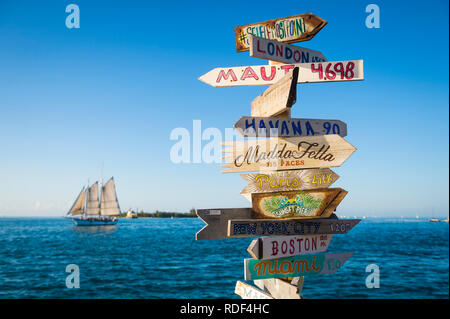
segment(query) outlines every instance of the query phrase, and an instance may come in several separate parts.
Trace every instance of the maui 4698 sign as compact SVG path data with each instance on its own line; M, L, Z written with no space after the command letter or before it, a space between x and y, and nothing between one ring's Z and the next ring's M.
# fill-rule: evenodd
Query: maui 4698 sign
M342 61L315 63L305 63L278 65L243 66L235 67L216 68L201 76L199 80L215 87L242 86L265 85L270 85L275 83L283 77L287 73L295 67L299 67L299 71L297 83L322 82L349 81L364 80L363 67L363 60L353 60L351 61Z

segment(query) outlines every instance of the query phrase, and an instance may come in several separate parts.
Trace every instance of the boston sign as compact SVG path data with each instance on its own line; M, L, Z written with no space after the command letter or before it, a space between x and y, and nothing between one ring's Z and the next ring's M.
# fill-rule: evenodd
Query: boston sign
M271 259L316 253L325 252L328 247L333 235L329 234L324 234L320 235L286 236L261 237L252 241L247 250L252 257L256 259Z

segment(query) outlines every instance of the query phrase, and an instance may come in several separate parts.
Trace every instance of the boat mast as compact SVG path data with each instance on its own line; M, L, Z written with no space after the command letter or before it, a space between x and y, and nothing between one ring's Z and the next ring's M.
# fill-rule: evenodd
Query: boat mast
M84 208L83 213L83 217L86 218L87 207L89 194L89 178L87 182L86 192Z
M101 215L101 207L103 192L103 161L101 167L100 185L100 193L99 204L99 208L98 212L100 218Z

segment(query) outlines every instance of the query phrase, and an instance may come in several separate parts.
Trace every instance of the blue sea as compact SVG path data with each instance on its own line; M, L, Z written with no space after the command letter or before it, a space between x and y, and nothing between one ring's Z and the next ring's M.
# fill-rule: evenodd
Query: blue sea
M195 235L205 224L198 218L161 219L157 218L121 219L118 226L101 228L85 227L74 227L72 221L61 218L0 218L0 298L187 298L241 298L233 293L236 280L243 280L243 258L250 258L246 250L252 238L227 239L195 241ZM307 298L449 298L449 225L445 223L431 223L424 220L417 220L368 218L363 220L347 234L334 236L327 252L354 252L353 256L337 273L306 278L302 295ZM378 264L380 272L380 287L370 289L366 287L366 267L370 264ZM76 264L80 271L80 288L66 288L66 266L70 264Z

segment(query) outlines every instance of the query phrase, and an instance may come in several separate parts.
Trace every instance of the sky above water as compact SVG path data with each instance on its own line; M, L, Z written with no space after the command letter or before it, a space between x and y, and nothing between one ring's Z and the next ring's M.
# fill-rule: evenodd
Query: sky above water
M298 84L297 102L292 109L292 118L337 119L347 123L348 134L345 139L358 149L341 167L332 168L341 178L332 186L345 188L349 193L337 209L338 216L447 216L449 204L448 72L449 66L448 1L338 1L294 2L278 6L272 1L249 2L237 1L50 1L3 1L0 8L0 216L60 216L66 213L83 185L100 179L102 163L104 180L114 175L121 208L187 212L190 208L247 207L251 204L239 193L246 183L237 173L223 174L219 163L172 163L169 152L176 142L169 138L173 128L185 128L192 133L194 120L201 120L201 129L215 127L224 133L242 116L250 116L250 102L265 90L265 86L214 88L198 80L201 75L216 67L267 64L264 60L253 58L246 52L236 53L233 26L311 12L329 22L312 40L297 44L323 53L329 61L364 59L364 81L304 84ZM373 2L380 7L380 28L367 28L365 7ZM80 10L80 28L67 29L65 6L76 3Z

